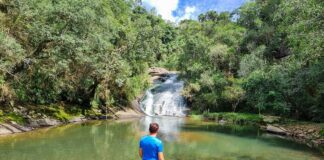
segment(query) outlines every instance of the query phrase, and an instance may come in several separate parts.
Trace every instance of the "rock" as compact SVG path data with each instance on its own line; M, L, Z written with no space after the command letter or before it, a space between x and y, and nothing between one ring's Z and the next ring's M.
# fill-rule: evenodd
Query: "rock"
M116 116L120 119L135 118L142 117L143 115L142 113L137 110L131 109L124 109L126 110L121 110L117 112L116 111Z
M5 126L0 125L0 135L12 134L13 132L4 127Z
M29 119L28 124L29 127L35 128L39 128L40 126L37 122L37 120L33 119Z
M272 125L267 125L266 130L267 132L281 135L287 135L287 131L282 129L278 127L276 127Z
M279 126L277 127L286 132L289 132L284 128Z
M297 137L301 138L305 138L307 136L305 134L301 133L302 134L298 134Z
M98 117L100 120L113 119L115 117L108 115L102 115Z
M13 133L18 133L22 132L22 131L8 124L4 123L5 124L1 124L1 125L9 130Z
M309 133L313 133L315 130L314 129L310 129L306 132Z
M71 123L81 122L85 120L85 117L81 116L79 117L75 117L68 121Z
M45 119L41 119L37 120L37 122L40 126L44 127L49 126L53 126L58 125L61 123L59 121L54 119L44 118Z
M227 122L226 121L222 119L222 120L219 121L219 124L223 125Z
M33 119L29 120L29 126L34 128L45 127L49 126L53 126L61 124L61 122L58 122L60 121L53 119L45 118L43 119L35 119L37 120Z
M157 81L155 80L159 80L160 76L152 76L151 79L152 82Z
M12 122L11 120L10 125L24 132L27 132L32 130L32 128L28 127L22 126L13 121Z
M160 76L166 74L170 73L169 72L167 69L158 67L151 67L153 68L149 68L149 70L148 70L150 75L155 76Z
M324 139L320 139L316 140L313 140L311 141L314 146L317 147L321 147L319 146L324 147L323 144L324 146Z

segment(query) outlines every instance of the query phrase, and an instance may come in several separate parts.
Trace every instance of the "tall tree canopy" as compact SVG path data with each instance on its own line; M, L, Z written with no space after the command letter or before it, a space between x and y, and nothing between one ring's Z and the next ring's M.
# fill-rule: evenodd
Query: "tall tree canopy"
M115 107L126 106L148 86L147 69L152 66L162 66L180 71L186 85L183 94L187 99L193 110L203 112L207 110L214 111L233 111L271 114L316 121L324 122L324 45L323 18L324 2L319 0L293 0L289 1L277 0L261 0L249 1L233 12L223 12L209 11L198 16L198 20L184 20L176 24L164 21L161 17L144 9L138 0L98 0L94 1L84 0L0 0L0 109L9 113L17 105L31 104L38 105L47 105L55 103L68 103L77 104L82 108L88 110L103 107Z

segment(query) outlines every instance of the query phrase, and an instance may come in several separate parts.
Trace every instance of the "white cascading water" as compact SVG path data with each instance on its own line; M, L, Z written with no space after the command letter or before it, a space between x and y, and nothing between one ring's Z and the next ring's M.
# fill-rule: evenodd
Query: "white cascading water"
M186 115L186 109L187 111L185 100L183 96L181 94L184 84L184 82L178 80L178 75L174 74L169 74L165 82L158 84L157 84L152 88L146 91L146 93L140 105L143 112L150 116L173 116L182 117Z

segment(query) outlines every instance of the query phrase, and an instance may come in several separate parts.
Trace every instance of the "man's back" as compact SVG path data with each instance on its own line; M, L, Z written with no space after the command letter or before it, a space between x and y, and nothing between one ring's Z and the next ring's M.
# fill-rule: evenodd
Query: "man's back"
M151 136L149 135L141 138L140 143L140 148L141 148L143 153L142 160L159 160L158 155L159 152L163 152L163 146L162 141L155 137L156 136Z

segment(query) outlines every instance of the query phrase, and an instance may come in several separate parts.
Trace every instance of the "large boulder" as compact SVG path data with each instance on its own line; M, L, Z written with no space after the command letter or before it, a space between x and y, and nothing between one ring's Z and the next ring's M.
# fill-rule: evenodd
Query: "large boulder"
M10 125L24 132L27 132L32 130L32 128L20 125L13 121L12 122L11 120Z
M288 133L286 129L285 131L285 129L281 127L277 127L272 125L268 125L267 124L266 129L267 132L281 135L287 135Z
M164 75L169 73L169 71L167 69L158 67L151 67L153 68L149 68L149 70L148 70L150 75L153 76L159 76Z
M53 126L61 124L61 122L57 120L48 118L44 118L42 119L33 119L29 120L29 126L35 128L44 127Z

